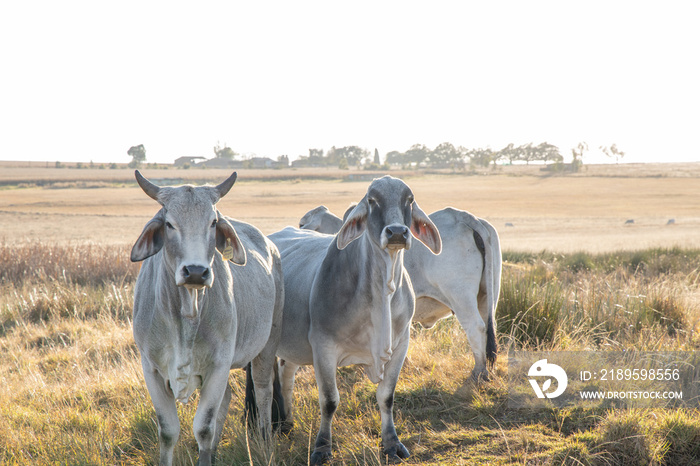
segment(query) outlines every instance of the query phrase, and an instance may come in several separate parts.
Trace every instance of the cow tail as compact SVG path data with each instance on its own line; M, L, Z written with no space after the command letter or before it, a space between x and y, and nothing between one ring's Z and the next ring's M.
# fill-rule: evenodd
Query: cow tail
M486 351L487 361L489 368L493 368L497 358L498 346L496 336L496 329L495 314L500 293L501 267L502 258L501 254L500 243L497 232L487 221L479 220L489 233L486 250L485 259L485 273L487 282L489 315L488 314Z
M500 254L500 248L498 245L498 239L493 237L491 230L479 220L475 218L482 228L478 228L488 234L484 238L477 230L477 225L469 225L472 229L475 242L482 256L483 262L483 269L481 283L485 287L488 315L486 333L487 338L486 343L486 357L489 368L493 367L496 361L498 348L495 331L495 324L494 317L496 305L498 297L497 294L500 290L500 280L496 281L496 274L501 272L495 270L495 256ZM498 247L498 251L494 250Z
M258 414L252 374L251 363L248 363L245 368L246 376L246 385L244 407L244 416L250 430L257 428L257 422Z
M487 333L486 352L487 362L489 368L493 368L497 358L498 349L495 332L494 323L493 313L490 312L487 324Z

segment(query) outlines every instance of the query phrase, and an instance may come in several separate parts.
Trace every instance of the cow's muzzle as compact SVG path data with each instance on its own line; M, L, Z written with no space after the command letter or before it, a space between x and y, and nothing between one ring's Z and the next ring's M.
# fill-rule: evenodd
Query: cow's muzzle
M181 272L184 282L183 284L188 287L200 288L206 286L211 286L211 277L212 279L211 268L197 265L187 265L182 267Z
M386 247L393 248L408 248L409 246L410 230L404 225L397 224L384 227L384 236L386 240Z

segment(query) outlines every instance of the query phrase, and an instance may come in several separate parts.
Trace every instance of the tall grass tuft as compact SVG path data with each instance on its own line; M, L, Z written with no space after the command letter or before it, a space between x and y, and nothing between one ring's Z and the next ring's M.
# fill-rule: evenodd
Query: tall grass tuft
M649 444L653 441L646 422L640 422L644 417L644 413L634 410L629 410L620 412L609 412L598 428L599 436L598 443L594 449L607 464L624 465L650 465L654 460L655 445Z
M694 293L697 289L700 265L700 251L666 250L653 249L648 251L622 252L594 255L581 252L569 255L560 255L543 252L539 256L531 254L504 254L511 260L523 260L524 262L505 262L502 290L497 312L499 332L517 346L530 348L547 342L550 349L564 349L571 346L572 341L591 349L603 346L634 347L641 349L658 349L662 346L673 346L673 340L696 334L698 303Z
M56 281L81 285L97 284L128 283L134 282L138 273L139 265L131 263L128 246L106 246L91 244L70 246L40 243L31 243L13 244L1 243L0 248L0 283L7 284L11 283L18 286L27 283L41 283Z
M532 276L512 277L514 278L503 282L501 296L498 305L498 331L503 335L507 335L524 347L539 347L542 343L552 343L558 325L565 298L563 290L558 282L538 283Z
M700 413L696 409L694 412L676 411L667 414L662 420L657 429L659 437L663 443L663 453L661 464L670 466L675 465L700 464Z

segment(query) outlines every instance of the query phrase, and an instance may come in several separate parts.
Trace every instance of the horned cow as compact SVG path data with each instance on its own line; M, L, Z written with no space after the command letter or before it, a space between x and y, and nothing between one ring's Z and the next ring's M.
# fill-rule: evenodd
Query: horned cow
M429 328L439 320L455 314L467 336L475 359L475 366L471 375L473 379L489 379L487 364L492 366L496 359L497 349L495 330L495 313L500 290L502 260L499 237L494 227L488 222L462 210L448 207L429 215L440 232L443 244L443 253L436 256L420 243L405 254L405 266L411 278L416 297L416 311L412 319ZM343 221L326 209L315 208L305 214L303 228L310 229L318 225L333 225ZM355 206L351 206L345 213L346 218ZM334 233L326 229L324 233Z
M280 250L285 280L285 303L281 344L277 353L280 358L280 375L287 414L291 420L291 402L295 374L299 366L313 364L319 391L319 401L322 417L311 460L312 464L324 463L331 455L331 424L339 399L336 381L336 367L356 364L361 365L372 382L378 383L377 398L381 415L381 431L384 454L392 458L406 458L410 453L399 440L394 425L392 410L395 387L408 348L410 324L415 303L413 290L403 264L405 250L411 248L413 236L427 245L433 255L441 251L440 235L434 224L415 202L410 188L401 180L387 176L373 181L363 199L356 205L335 237L290 227L269 236Z
M135 176L144 192L163 206L146 225L131 251L131 261L143 261L135 287L133 333L140 352L145 381L156 411L160 448L160 464L172 464L174 447L181 432L175 400L185 403L197 388L202 388L193 424L195 437L199 447L199 465L210 464L220 437L232 394L228 381L230 369L243 367L251 361L261 432L270 433L273 368L280 335L284 294L281 264L278 249L254 226L222 216L215 204L229 192L236 179L236 172L218 186L202 186L158 187L142 176L137 169Z

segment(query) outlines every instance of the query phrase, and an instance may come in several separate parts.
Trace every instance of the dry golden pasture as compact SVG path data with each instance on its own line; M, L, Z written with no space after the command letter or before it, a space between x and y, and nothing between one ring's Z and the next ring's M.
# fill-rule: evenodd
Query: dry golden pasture
M504 250L571 252L581 250L592 252L678 246L700 248L700 164L595 166L577 175L547 176L536 167L509 167L472 174L425 174L418 172L401 172L402 176L414 191L417 201L427 213L449 205L469 211L490 221L498 229ZM6 185L0 192L0 239L8 243L30 241L57 243L127 244L135 240L144 224L159 207L139 189L130 170L3 168L0 172L0 182ZM362 198L369 181L347 181L329 178L351 175L372 176L360 171L316 170L239 170L239 180L229 195L220 202L219 209L225 214L252 223L268 234L289 225L296 225L304 212L323 203L340 216L348 205ZM231 173L225 170L180 170L144 169L144 174L158 183L181 183L189 180L219 182ZM33 170L38 180L47 185L39 186L29 182ZM266 175L287 180L260 181ZM671 218L676 224L666 225Z
M490 220L499 231L510 266L504 268L497 318L500 353L489 382L474 386L467 377L474 364L465 333L456 319L445 319L430 330L413 324L410 349L397 386L394 411L398 435L412 453L406 464L435 465L659 465L700 464L700 412L694 408L642 410L606 403L580 408L517 410L508 408L508 351L520 349L583 351L697 351L700 347L700 164L645 166L592 166L577 174L547 176L536 167L512 167L465 174L396 172L411 185L419 203L428 213L450 204ZM131 170L70 169L0 165L0 465L97 464L154 465L158 456L156 421L132 335L133 290L139 265L129 263L129 247L159 206L136 186ZM268 233L296 222L309 209L323 203L339 214L364 194L369 181L340 181L348 176L368 175L362 171L316 170L239 170L239 182L218 207L225 214L249 221ZM245 382L242 371L232 371L229 380L234 394L218 453L219 465L306 465L319 424L318 393L312 367L300 369L295 390L296 424L290 435L264 444L241 423ZM334 421L334 465L383 465L374 385L355 367L338 370L341 401ZM197 446L191 429L197 399L178 407L182 431L176 450L176 464L196 464ZM144 174L156 182L220 182L231 173L220 170L144 169ZM540 250L567 252L585 250L610 254L551 254Z

